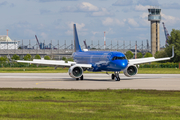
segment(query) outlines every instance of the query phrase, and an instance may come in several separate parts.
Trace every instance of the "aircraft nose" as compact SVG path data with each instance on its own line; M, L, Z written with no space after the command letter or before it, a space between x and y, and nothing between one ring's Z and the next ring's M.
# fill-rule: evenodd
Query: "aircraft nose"
M125 69L127 67L128 63L128 61L126 60L122 60L124 61L119 62L119 66L121 69Z

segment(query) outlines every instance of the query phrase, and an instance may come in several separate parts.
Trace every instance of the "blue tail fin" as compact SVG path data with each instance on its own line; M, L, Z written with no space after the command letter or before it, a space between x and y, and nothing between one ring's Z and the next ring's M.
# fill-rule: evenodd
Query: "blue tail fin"
M77 52L82 52L79 42L78 36L76 28L76 24L73 25L74 29L74 51Z

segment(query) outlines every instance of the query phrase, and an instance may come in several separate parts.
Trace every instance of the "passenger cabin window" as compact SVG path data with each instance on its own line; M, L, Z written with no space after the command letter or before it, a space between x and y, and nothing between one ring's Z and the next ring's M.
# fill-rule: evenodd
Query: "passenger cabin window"
M113 60L122 60L126 59L125 55L124 57L113 57L112 61Z

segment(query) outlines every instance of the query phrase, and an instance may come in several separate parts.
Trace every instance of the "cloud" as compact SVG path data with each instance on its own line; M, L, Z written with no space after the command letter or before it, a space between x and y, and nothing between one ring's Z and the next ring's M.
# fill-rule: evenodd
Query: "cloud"
M36 32L30 29L24 29L23 31L25 36L30 36L28 37L33 36L37 33Z
M138 22L143 26L147 26L146 27L150 25L150 21L147 20L149 19L142 19Z
M134 10L139 11L147 11L149 7L150 9L150 6L148 5L144 6L140 4L138 5L136 5L134 9Z
M21 21L16 23L10 24L8 25L8 29L12 31L11 36L14 36L11 38L21 39L27 40L28 39L34 39L34 36L35 34L38 35L39 31L43 30L43 31L47 29L40 29L37 27L38 25L37 26L27 22L28 21ZM18 35L18 38L17 37Z
M15 6L14 3L9 3L6 1L2 2L0 2L0 8L2 6L6 6L7 5L11 7L14 7Z
M139 16L144 19L144 18L148 18L148 14L150 13L147 12L145 12L141 15Z
M176 17L171 16L163 14L164 13L161 13L162 19L162 21L169 25L173 25L179 22L180 19Z
M47 29L44 27L47 27L43 24L41 23L37 25L37 29L40 30Z
M73 7L72 6L68 6L61 8L60 12L86 12L87 14L87 16L99 17L106 16L110 16L114 15L114 14L110 12L105 8L99 8L96 6L90 3L86 2L82 2L82 3L77 5Z
M106 19L102 21L102 24L105 26L112 26L116 25L123 26L124 24L124 22L119 21L121 20L115 19L109 17L107 18Z
M101 32L92 31L92 34L95 35L100 33Z
M42 9L40 10L40 14L47 14L51 12L50 10Z
M78 8L77 7L65 6L67 7L62 7L60 10L60 12L74 12L78 11Z
M98 11L100 9L98 7L91 4L92 3L85 2L83 2L76 7L78 7L80 11Z
M52 2L65 1L79 1L77 0L40 0L38 1L43 3L46 2Z
M138 0L137 4L140 5L138 4L145 5L156 6L160 5L159 4L158 0Z
M131 26L135 27L139 27L139 24L132 18L128 18L128 22Z
M121 10L126 13L132 11L132 10L131 6L130 8L128 7L126 7Z
M149 26L150 22L148 20L148 12L145 12L141 14L138 22L139 24L145 26Z
M14 7L15 6L13 2L12 4L11 2L10 7Z
M130 7L126 7L121 10L126 13L132 11L140 12L143 11L147 11L149 7L150 9L150 6L149 5L145 5L145 6L140 4L138 5L137 5Z
M70 22L66 24L68 25L68 26L72 31L73 27L73 23L74 25L75 23L78 30L79 31L86 30L82 28L86 27L85 26L85 24L83 23L78 24L80 23Z
M86 33L88 32L80 31L77 27L78 33L80 36L84 36L88 34ZM73 31L72 30L68 30L64 33L66 33L66 35L72 36L73 35Z
M21 21L13 25L14 27L19 28L30 28L31 26L31 24L26 21Z
M61 22L62 24L62 19L58 19L56 20L52 23L56 26L60 25Z
M60 9L60 12L92 12L99 11L99 8L96 6L90 3L86 2L83 2L73 7L69 6L64 7Z
M71 30L67 30L65 33L68 35L73 35L73 31Z
M166 2L166 4L162 4L161 7L161 8L166 9L180 9L180 4L176 3L167 4Z
M48 37L49 36L45 33L43 32L40 34L43 39L47 39Z
M115 6L128 6L133 4L133 0L118 0L113 4L111 5Z
M110 29L106 31L106 34L114 34L115 32L114 33L113 28L108 28ZM107 38L106 37L106 39L107 39Z
M114 14L110 12L105 8L103 8L99 11L91 13L91 16L99 17L102 16L112 16Z
M6 1L2 2L1 1L0 6L8 5L7 4L9 3Z

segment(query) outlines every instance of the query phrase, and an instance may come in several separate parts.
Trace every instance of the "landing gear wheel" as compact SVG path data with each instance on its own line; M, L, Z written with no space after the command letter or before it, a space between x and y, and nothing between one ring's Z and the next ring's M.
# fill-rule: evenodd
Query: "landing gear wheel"
M111 76L112 81L113 79L114 81L115 76L113 73Z
M116 81L120 81L120 78L118 77L116 77Z
M117 71L113 73L115 74L114 75L115 81L120 81L119 72Z
M76 78L77 82L79 79L80 78Z
M80 80L83 80L83 74L80 78Z

